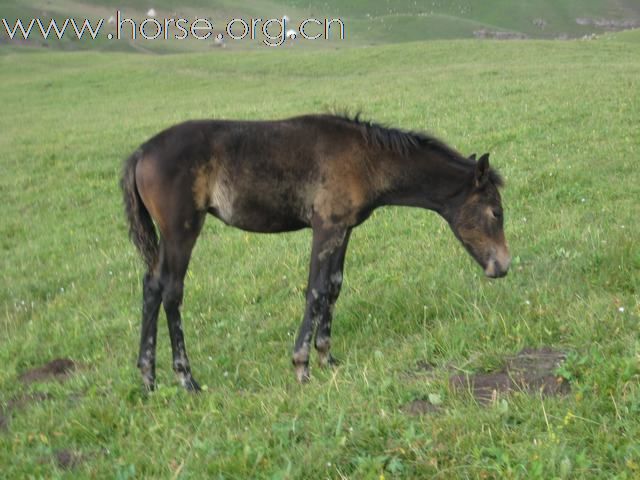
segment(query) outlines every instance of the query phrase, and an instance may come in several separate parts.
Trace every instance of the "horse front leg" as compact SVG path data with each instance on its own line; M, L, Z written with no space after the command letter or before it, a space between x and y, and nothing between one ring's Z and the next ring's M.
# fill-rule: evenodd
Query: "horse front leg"
M331 294L336 291L332 286L331 273L336 269L336 265L340 265L340 275L342 270L348 235L348 228L331 228L313 227L313 240L304 316L294 345L292 360L298 381L303 384L309 380L309 361L311 342L315 330L321 325L323 334L320 338L328 340L330 329L331 308L338 296ZM318 350L328 355L329 342L326 341L326 349Z
M329 284L328 307L320 317L315 334L315 347L318 354L318 363L323 367L338 365L338 361L330 354L331 342L331 331L332 319L335 305L340 293L343 280L343 274L344 264L348 242L351 230L348 230L342 243L330 257L329 266Z

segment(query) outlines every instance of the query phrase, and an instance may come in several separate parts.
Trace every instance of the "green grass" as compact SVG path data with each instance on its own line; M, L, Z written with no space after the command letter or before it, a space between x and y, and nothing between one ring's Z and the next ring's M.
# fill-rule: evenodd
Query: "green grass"
M639 159L640 50L623 35L592 42L436 42L319 52L289 50L162 56L91 52L22 54L8 49L0 57L0 196L0 363L0 407L23 394L46 393L51 398L11 410L9 427L0 433L0 467L5 478L430 478L637 478L640 474L640 346ZM334 322L334 351L344 364L333 372L313 368L311 384L297 386L289 361L293 337L302 316L310 232L261 236L230 229L211 217L204 226L186 282L183 325L195 376L208 390L197 397L182 391L172 377L167 329L159 329L158 391L144 398L136 368L142 264L127 237L118 184L121 160L149 136L175 122L194 117L276 118L334 107L363 110L369 118L407 128L432 131L465 153L489 151L505 177L506 231L514 257L512 272L504 280L488 282L435 213L401 208L381 209L352 235L344 286ZM561 374L571 381L571 394L557 399L517 394L486 408L447 386L450 373L489 371L523 347L550 346L570 354ZM19 374L56 357L70 357L82 366L68 381L22 385ZM401 406L431 394L442 399L442 411L422 417L407 416ZM60 470L52 456L60 450L74 451L84 459L71 471ZM436 365L433 377L412 373L420 360Z

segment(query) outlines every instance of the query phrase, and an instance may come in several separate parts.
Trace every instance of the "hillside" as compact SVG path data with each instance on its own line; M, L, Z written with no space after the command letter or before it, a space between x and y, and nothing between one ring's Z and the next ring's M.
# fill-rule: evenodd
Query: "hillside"
M296 29L304 19L340 18L344 21L346 38L339 40L335 29L330 40L307 40L285 41L286 45L298 48L333 48L438 39L473 38L531 38L554 39L580 38L640 26L640 3L632 0L490 0L479 2L468 0L399 1L347 2L332 0L316 3L305 0L271 0L267 2L247 2L190 0L177 6L169 0L120 1L106 0L95 2L26 0L18 4L3 0L0 4L0 15L13 28L17 17L26 22L36 16L46 23L53 17L60 21L68 17L106 20L98 40L77 40L68 35L61 40L53 39L43 40L36 30L28 41L9 41L5 26L0 26L0 44L18 44L35 48L123 50L150 52L199 51L211 49L215 42L190 39L185 41L175 40L172 35L180 32L172 30L168 40L163 39L150 41L139 38L134 42L129 39L109 41L105 35L115 32L115 26L106 22L119 8L125 16L141 22L152 7L155 11L155 18L208 18L214 20L214 33L221 32L232 18L254 19L289 18L289 28ZM256 39L234 40L226 36L225 46L234 49L254 48L263 46L259 33ZM320 33L323 28L310 25L310 34Z

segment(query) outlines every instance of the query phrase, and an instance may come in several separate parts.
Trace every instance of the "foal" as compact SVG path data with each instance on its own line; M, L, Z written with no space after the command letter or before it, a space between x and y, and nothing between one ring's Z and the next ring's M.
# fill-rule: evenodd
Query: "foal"
M499 190L503 180L489 165L488 155L467 158L435 138L425 134L402 131L355 119L330 115L309 115L277 121L232 121L214 120L192 121L173 126L147 141L126 160L121 182L131 238L148 266L144 276L141 338L138 362L146 388L154 389L157 321L161 303L166 311L173 356L173 368L184 388L199 390L188 361L181 324L180 308L183 296L183 284L192 251L207 213L234 227L253 232L275 233L311 227L313 234L305 313L294 346L292 359L299 382L309 380L309 359L312 339L322 366L334 363L330 350L332 312L342 285L342 272L350 233L378 207L386 205L418 206L439 213L449 224L453 232L490 278L505 276L511 260L503 231L503 215Z

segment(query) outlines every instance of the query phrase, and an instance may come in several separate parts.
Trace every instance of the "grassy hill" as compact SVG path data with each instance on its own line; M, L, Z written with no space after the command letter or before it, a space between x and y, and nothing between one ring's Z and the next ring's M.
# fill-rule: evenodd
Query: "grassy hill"
M388 0L345 2L330 0L319 3L306 0L271 0L267 2L247 2L192 0L179 4L166 0L102 0L98 2L28 0L18 3L0 0L0 15L13 26L17 17L26 20L37 17L47 22L53 17L61 21L70 16L80 19L89 18L96 23L99 18L107 20L119 8L127 17L142 22L149 8L154 8L158 19L181 17L193 19L198 17L214 19L215 32L223 31L228 21L236 17L245 18L249 24L251 18L281 18L286 14L290 19L290 27L295 28L306 18L342 18L345 24L346 40L316 41L301 40L285 42L288 46L299 48L334 48L439 39L472 38L476 36L497 36L553 39L558 38L577 38L593 34L601 34L631 26L640 27L640 4L633 0L541 0L533 1L491 0L480 2L465 0L417 2L413 0L392 1ZM134 42L130 40L110 41L105 36L115 31L114 25L106 23L98 39L77 41L68 36L61 40L55 39L43 40L34 33L29 42L22 42L33 48L113 50L152 52L201 51L211 50L214 42L193 40L179 41L174 39L146 41L139 38ZM235 41L227 37L226 46L232 49L263 48L262 39ZM0 43L11 44L8 37L4 27L0 26ZM322 30L311 28L313 34Z
M0 170L0 332L0 464L5 478L637 478L640 473L640 367L638 362L640 306L638 115L640 108L640 54L633 31L590 42L509 42L457 40L320 51L285 49L246 51L213 57L208 53L162 56L96 52L32 52L7 48L0 57ZM294 382L289 354L302 311L310 240L309 232L270 236L246 234L208 218L186 281L184 329L196 378L208 389L201 396L188 395L176 385L170 367L168 334L160 327L158 359L159 390L143 397L135 364L139 324L141 262L128 240L118 185L122 159L152 134L171 124L193 117L276 118L334 107L363 111L367 117L397 126L434 132L465 153L488 151L508 182L504 192L507 236L515 259L511 274L501 281L487 281L438 216L421 210L383 208L354 232L347 260L345 284L334 322L334 349L343 366L332 372L313 368L313 381L302 388ZM571 387L565 396L518 393L497 397L486 406L450 386L450 376L499 370L504 361L526 347L556 349L568 356L557 376ZM24 373L62 356L73 360L78 368L66 378L36 380ZM430 408L421 416L408 407L416 401Z

